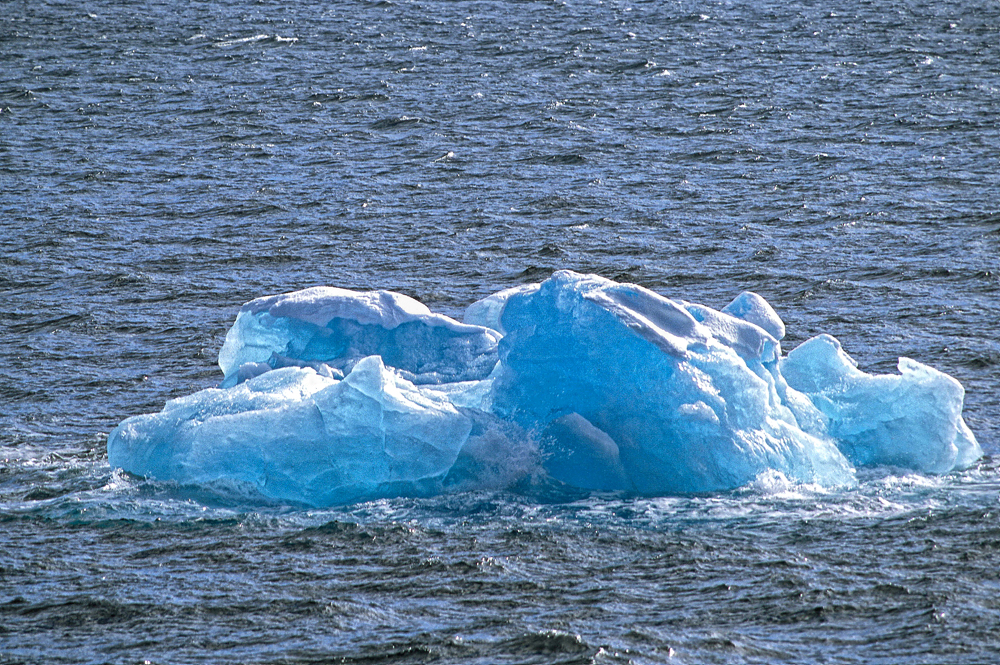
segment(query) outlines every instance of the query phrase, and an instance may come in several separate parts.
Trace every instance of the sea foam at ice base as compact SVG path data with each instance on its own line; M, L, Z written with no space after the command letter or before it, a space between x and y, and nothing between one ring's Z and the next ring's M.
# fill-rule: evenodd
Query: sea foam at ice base
M254 300L242 308L220 353L221 386L168 402L161 413L128 418L108 436L110 465L141 476L184 484L246 488L271 499L320 506L392 496L423 496L453 490L500 486L528 478L587 490L631 492L648 495L723 491L746 485L765 473L780 473L790 480L833 487L853 484L857 465L891 465L935 474L968 467L983 454L961 415L964 392L957 380L915 361L901 357L899 375L873 376L860 371L834 338L823 334L782 355L783 322L763 297L746 292L720 311L591 275L560 271L544 282L507 289L469 306L463 323L435 313L411 298L387 291L360 292L324 287Z

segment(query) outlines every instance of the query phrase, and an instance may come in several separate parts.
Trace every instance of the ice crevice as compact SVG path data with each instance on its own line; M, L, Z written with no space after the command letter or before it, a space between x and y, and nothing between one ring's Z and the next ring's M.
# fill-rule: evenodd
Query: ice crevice
M783 354L784 323L763 297L746 291L721 310L660 295L642 287L562 270L541 283L509 288L470 305L460 323L398 293L320 287L253 300L242 307L220 351L221 385L167 402L162 412L127 418L108 436L110 465L140 476L194 485L240 484L272 500L323 506L394 496L424 496L442 492L523 482L651 495L726 491L747 485L763 475L778 473L793 481L832 487L853 485L857 466L889 465L929 473L945 473L972 465L983 453L962 417L964 390L956 379L909 358L900 358L898 375L871 375L861 371L835 338L822 334Z

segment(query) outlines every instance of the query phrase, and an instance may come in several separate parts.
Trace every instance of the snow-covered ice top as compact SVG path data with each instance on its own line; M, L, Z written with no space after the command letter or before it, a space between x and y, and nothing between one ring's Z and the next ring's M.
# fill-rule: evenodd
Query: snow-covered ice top
M244 488L273 499L311 505L326 505L399 495L417 496L474 487L497 487L513 482L564 485L589 490L658 494L722 491L746 485L764 474L779 473L794 481L831 486L852 485L856 466L888 464L936 474L970 466L982 453L961 416L964 390L952 377L902 357L899 375L873 376L860 371L834 338L822 334L783 356L784 323L763 297L746 291L720 311L591 275L560 271L544 282L507 289L469 306L463 323L435 313L410 297L386 291L359 292L324 287L254 300L241 309L220 353L223 385L168 402L163 412L126 419L108 438L110 464L135 474L180 483Z

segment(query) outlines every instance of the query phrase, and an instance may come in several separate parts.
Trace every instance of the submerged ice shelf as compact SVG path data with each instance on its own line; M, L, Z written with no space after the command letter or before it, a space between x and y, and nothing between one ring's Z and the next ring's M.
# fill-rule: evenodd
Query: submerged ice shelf
M319 288L253 300L242 308L220 352L221 386L169 401L161 413L129 417L108 436L110 465L137 475L187 484L244 488L272 499L321 506L392 496L424 496L455 489L502 486L527 477L592 490L663 494L724 491L750 483L761 474L778 472L791 480L828 486L851 485L857 465L892 465L935 474L971 466L983 453L962 417L964 390L955 379L915 361L901 357L898 375L873 376L860 371L834 338L823 334L782 355L784 324L765 299L747 291L720 311L594 276L560 270L544 282L502 291L469 306L462 323L432 311L400 293Z

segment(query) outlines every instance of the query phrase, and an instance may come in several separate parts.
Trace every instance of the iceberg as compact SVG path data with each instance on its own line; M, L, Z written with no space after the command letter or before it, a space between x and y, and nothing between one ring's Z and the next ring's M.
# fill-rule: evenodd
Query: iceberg
M775 472L795 481L832 487L853 485L857 466L891 465L930 473L945 473L972 465L983 453L961 415L965 392L955 379L910 359L900 358L898 375L873 376L860 371L834 338L821 334L783 355L784 322L764 298L746 291L721 310L662 296L643 287L561 270L543 282L503 290L469 306L461 323L398 293L321 287L257 299L243 306L220 351L221 385L168 402L162 412L125 419L108 437L109 464L136 475L183 484L235 487L278 501L323 506L394 496L421 496L480 487L498 488L522 481L590 490L656 495L727 491Z
M225 481L252 487L269 498L322 506L396 494L422 495L435 492L473 430L473 419L442 396L422 390L386 367L377 356L370 356L358 362L343 380L324 377L311 368L286 367L262 374L232 388L211 389L169 402L162 413L129 419L117 429L108 448L110 464L159 479L191 484L208 484Z
M363 358L376 355L402 375L418 384L475 380L485 378L496 365L499 333L488 328L463 324L443 315L433 313L421 303L404 295L386 291L356 292L330 287L316 287L297 292L256 299L242 306L220 352L219 364L225 376L223 387L229 387L258 374L285 366L310 367L327 376L341 376Z
M961 415L965 391L958 381L948 375L908 358L899 358L898 367L900 374L875 376L862 372L833 336L822 334L800 345L780 361L781 370L788 383L806 395L828 420L827 431L850 461L859 466L890 465L933 473L945 473L970 466L982 455L982 450Z
M593 467L592 474L576 469L577 485L589 489L634 490L644 494L712 492L743 486L765 471L776 470L798 481L828 485L849 484L853 469L829 438L816 436L799 428L794 412L782 403L776 379L780 341L757 324L702 306L668 299L639 286L619 284L599 277L559 272L536 289L508 295L498 316L505 334L500 343L500 358L492 396L492 409L500 416L546 433L538 441L544 455L561 468L573 457L596 457L600 439L617 446L617 461ZM572 415L574 427L568 427L564 417Z

